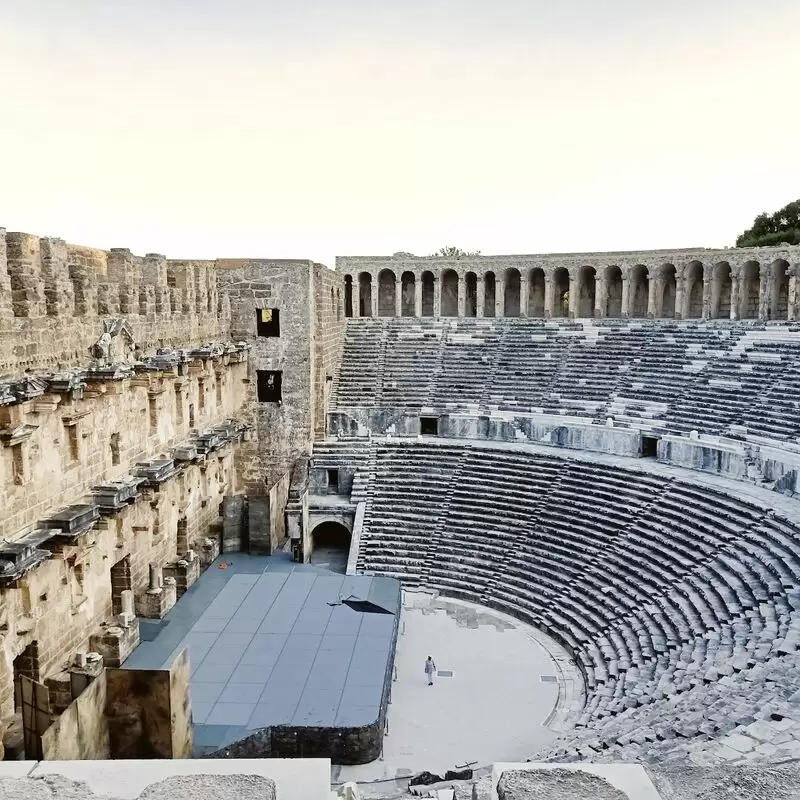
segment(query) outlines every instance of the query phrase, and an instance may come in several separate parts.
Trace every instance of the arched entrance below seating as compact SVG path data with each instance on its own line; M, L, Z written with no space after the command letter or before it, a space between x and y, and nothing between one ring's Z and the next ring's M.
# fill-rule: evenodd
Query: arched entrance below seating
M351 534L347 527L337 521L330 520L319 523L311 532L311 543L312 547L309 562L316 565L344 574L346 570L351 541Z
M457 273L454 270L450 269L444 271L441 277L441 307L440 315L444 317L458 317L458 288L459 278Z
M353 280L351 275L345 275L345 317L353 317Z
M788 319L789 278L787 272L789 264L786 260L778 259L770 266L767 312L767 318L773 320L784 320Z
M562 267L558 267L554 272L553 277L553 306L551 313L553 317L563 318L569 316L569 308L570 278L568 270Z
M483 316L488 317L495 317L496 285L495 276L493 272L487 272L484 277L484 311Z
M714 266L712 277L711 308L710 317L724 319L730 318L731 305L731 291L732 287L731 266L726 262L720 262Z
M359 275L359 316L364 317L372 316L372 278L370 273L364 272Z
M585 266L580 269L578 276L578 295L575 309L576 317L581 318L589 318L594 317L596 284L596 273L593 267Z

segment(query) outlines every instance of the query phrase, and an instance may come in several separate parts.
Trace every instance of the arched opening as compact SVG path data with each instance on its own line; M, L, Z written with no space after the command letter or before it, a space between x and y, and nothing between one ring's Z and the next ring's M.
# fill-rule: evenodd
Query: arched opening
M649 279L648 272L645 266L640 264L633 267L630 272L629 279L629 316L636 318L646 318L648 313Z
M425 271L422 275L422 308L421 310L422 316L434 316L434 274L430 271Z
M731 290L732 286L731 271L730 265L726 262L720 262L714 266L712 275L711 318L729 318L731 309Z
M496 291L496 280L493 272L487 272L484 277L484 304L483 315L486 317L495 317Z
M372 281L370 273L362 272L359 276L359 316L364 317L368 317L372 315Z
M676 270L673 264L667 264L662 266L661 271L661 282L662 286L661 295L660 309L657 309L657 315L666 318L674 318L676 309L675 307L676 301Z
M448 269L443 272L441 278L441 316L454 317L458 316L458 286L459 280L458 275L453 269Z
M510 268L505 271L504 290L504 317L519 317L521 310L521 276L519 270L515 268Z
M528 317L545 317L545 278L543 269L539 268L535 268L530 271L528 294Z
M779 320L788 319L789 278L788 273L789 265L787 261L780 259L771 264L770 284L768 308L768 319Z
M416 312L415 309L415 294L416 290L414 273L408 271L404 271L401 277L401 316L414 316Z
M470 317L477 317L477 275L473 272L467 272L465 278L465 316Z
M553 302L552 317L568 317L569 313L569 302L570 278L568 270L562 267L558 267L554 272L553 277Z
M348 274L345 277L345 317L353 317L353 281L352 276Z
M309 559L310 563L342 574L346 573L347 564L351 540L351 533L343 524L333 521L325 521L316 526L312 531L311 537L312 543L312 551Z
M701 318L703 311L704 281L704 275L703 266L699 261L694 261L689 263L685 269L684 291L685 293L684 305L685 309L684 318Z
M605 276L606 290L606 298L605 313L607 317L616 318L622 316L622 303L623 285L621 268L618 266L610 266L606 268Z
M594 316L596 285L596 272L593 267L585 266L580 269L578 277L578 295L576 307L576 316L579 318L590 318Z
M742 267L740 279L739 302L739 317L742 319L758 319L759 309L760 279L760 270L758 262L754 261L748 261Z
M378 274L378 316L394 316L396 307L396 280L393 271L385 269Z

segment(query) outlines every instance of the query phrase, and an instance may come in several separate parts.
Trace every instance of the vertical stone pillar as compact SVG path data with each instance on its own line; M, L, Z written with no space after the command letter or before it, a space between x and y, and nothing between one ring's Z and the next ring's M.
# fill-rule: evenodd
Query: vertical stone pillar
M22 233L8 233L6 236L7 266L10 279L13 314L17 317L39 318L46 316L46 307L39 238L33 235Z
M371 315L374 319L379 316L379 283L377 274L371 275Z
M729 316L731 320L735 320L740 317L741 287L741 273L739 269L731 269L731 284L730 307Z
M520 317L528 317L529 313L531 278L532 269L528 268L520 271L520 309L519 311Z
M569 300L568 315L570 319L575 319L577 315L580 288L579 279L579 273L570 271L569 274Z
M194 266L191 262L167 260L167 275L171 293L177 299L172 305L174 313L191 314L195 309L195 273Z
M765 321L769 316L769 309L774 306L772 294L774 283L769 281L770 272L770 268L762 263L759 266L759 289L758 318Z
M501 318L505 316L505 280L501 278L496 278L495 289L495 318Z
M708 319L712 317L712 303L713 281L713 265L703 264L703 298L702 319Z
M595 283L595 306L593 312L595 318L603 318L607 316L608 300L608 287L604 268L599 275L597 275Z
M119 299L119 309L122 314L128 315L138 313L140 305L138 287L140 282L135 263L135 259L130 250L126 248L113 248L109 251L108 260L108 269L107 273L108 279Z
M684 309L685 279L683 274L683 270L679 271L676 268L676 283L675 306L675 319L682 319L684 316Z
M12 294L11 283L8 271L7 261L6 228L0 228L0 319L5 320L9 320L13 318L12 304Z
M479 275L477 276L476 291L476 302L477 306L476 311L476 317L484 317L485 295L485 279Z
M463 317L466 315L466 280L464 276L458 274L457 295L457 317Z
M441 281L439 275L435 275L433 281L433 305L434 317L441 317Z
M653 269L647 268L648 278L648 294L647 317L653 320L657 315L657 299L659 295L660 284L659 271L657 268Z
M624 273L622 276L622 287L621 310L621 318L627 318L630 316L629 310L630 302L630 282L628 273Z
M402 282L401 278L395 278L395 317L402 317Z
M800 262L789 267L788 271L789 279L788 304L788 320L796 320L800 319Z
M418 318L422 316L422 299L423 283L421 274L415 276L414 290L414 306L415 316Z
M544 310L544 315L546 319L552 318L554 310L554 280L552 274L545 272Z

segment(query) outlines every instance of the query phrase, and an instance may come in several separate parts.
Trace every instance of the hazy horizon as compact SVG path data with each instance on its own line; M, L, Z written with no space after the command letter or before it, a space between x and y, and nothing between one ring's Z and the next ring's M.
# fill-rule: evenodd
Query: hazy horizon
M388 255L401 250L425 256L448 244L488 254L578 252L730 246L759 212L776 210L800 195L800 167L791 150L800 112L793 100L800 67L800 4L787 0L674 0L670 5L643 0L499 0L491 5L473 0L412 0L400 7L357 1L279 3L231 0L224 6L204 0L143 0L123 6L95 0L1 0L0 71L5 78L0 108L0 150L4 158L0 198L0 226L95 247L166 253L169 258L261 257L314 259L333 267L335 255Z

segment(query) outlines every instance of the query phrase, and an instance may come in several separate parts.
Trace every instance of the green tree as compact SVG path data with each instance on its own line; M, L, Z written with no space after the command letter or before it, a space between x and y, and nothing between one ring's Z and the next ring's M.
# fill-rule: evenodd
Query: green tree
M756 217L751 228L743 232L736 240L736 247L766 246L784 244L800 244L800 200L795 200L773 214L763 213Z
M457 258L476 256L481 255L480 251L465 251L456 247L451 246L440 248L437 252L431 255L435 257Z

